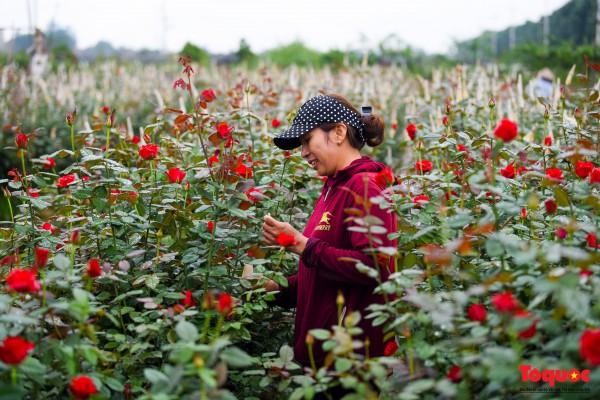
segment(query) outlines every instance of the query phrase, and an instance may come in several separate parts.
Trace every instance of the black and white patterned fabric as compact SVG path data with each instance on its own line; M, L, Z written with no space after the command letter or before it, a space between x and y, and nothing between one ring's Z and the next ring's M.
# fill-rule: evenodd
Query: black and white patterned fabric
M301 145L299 138L321 124L329 122L342 122L357 129L360 141L364 141L364 126L355 112L349 109L333 98L326 95L319 95L310 99L301 107L293 121L292 126L282 134L274 138L275 145L281 149L286 150L291 150Z

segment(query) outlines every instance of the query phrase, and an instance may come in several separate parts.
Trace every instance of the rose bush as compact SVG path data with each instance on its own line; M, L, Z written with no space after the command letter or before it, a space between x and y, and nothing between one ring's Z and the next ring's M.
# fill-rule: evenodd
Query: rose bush
M374 67L374 77L351 69L333 74L332 88L360 101L366 96L392 125L406 117L406 131L389 130L385 144L371 153L393 168L379 176L387 198L372 199L355 219L367 235L380 232L377 219L368 215L370 203L378 202L398 216L397 249L374 246L369 251L384 265L391 256L397 265L389 280L376 289L391 296L388 304L373 306L367 315L348 313L337 327L313 331L306 339L310 346L322 345L330 354L325 369L302 369L292 360L291 337L293 313L269 306L270 297L255 279L272 279L282 286L296 267L297 258L285 250L290 238L281 237L281 247L264 247L260 237L263 216L269 213L302 228L323 183L296 153L286 154L273 150L271 138L286 127L289 112L323 87L314 87L312 71L259 71L251 78L234 76L224 69L197 71L187 58L181 58L182 75L158 74L156 95L137 78L136 100L156 98L157 109L137 103L141 130L134 132L125 106L91 105L85 96L74 96L82 103L64 104L57 147L51 147L42 130L24 129L17 121L43 120L29 102L19 119L3 113L5 151L18 162L2 184L11 218L1 226L2 282L0 332L3 339L0 392L14 397L175 399L182 398L304 398L337 384L353 390L362 398L387 398L516 397L522 386L519 364L545 369L591 369L590 382L599 382L598 353L600 274L597 238L599 221L598 94L592 73L584 68L577 81L556 89L552 99L535 99L519 88L520 79L499 79L493 69L464 67L438 74L434 80L402 79L399 69ZM386 357L361 359L354 354L355 346L369 346L352 340L360 318L370 318L388 329ZM566 384L598 394L598 386L579 382ZM356 268L378 279L379 272L359 263ZM248 264L254 268L253 280L240 276ZM17 337L33 345L8 347ZM130 84L122 74L115 77L115 86ZM7 110L12 88L1 99ZM32 103L47 101L31 93ZM93 81L105 75L96 70Z

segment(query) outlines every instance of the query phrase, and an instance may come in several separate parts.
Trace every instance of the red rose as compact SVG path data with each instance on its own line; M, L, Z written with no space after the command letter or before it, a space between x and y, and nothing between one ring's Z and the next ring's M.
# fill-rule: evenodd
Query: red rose
M226 293L222 293L218 298L217 302L216 309L220 314L226 315L232 310L233 306L233 304L232 299L230 295Z
M396 352L398 350L398 346L395 340L393 341L388 342L384 350L384 355L387 357L393 356Z
M552 137L549 136L544 139L544 144L547 146L552 146Z
M47 262L49 255L50 251L47 249L41 248L37 248L36 246L35 250L36 258L35 264L35 268L39 268L45 266Z
M458 144L457 147L458 151L461 152L468 152L468 151L464 145L462 144Z
M93 258L89 260L88 266L86 269L86 274L91 278L95 278L101 276L102 272L100 265L100 260L95 258Z
M409 124L406 128L406 130L410 139L414 141L416 136L417 129L415 125L413 124Z
M513 165L512 164L508 164L506 168L500 170L501 174L506 178L513 179L515 176L515 170Z
M61 187L67 187L75 181L75 175L73 174L68 174L60 178L56 186Z
M281 232L276 239L276 240L280 245L285 247L296 244L297 243L293 235L287 234L285 232Z
M496 309L501 312L513 312L517 310L518 304L516 300L511 292L504 292L499 294L495 294L492 298L492 302Z
M590 178L590 184L595 183L600 183L600 168L594 168L591 172L589 176Z
M253 196L252 194L254 193L260 195L264 194L263 193L262 191L254 187L252 187L252 188L245 192L249 200L255 203L257 203L259 202L259 198Z
M196 305L196 302L194 298L193 297L193 292L191 291L182 291L183 292L181 293L185 295L185 298L181 300L181 304L185 307L187 308L192 307Z
M429 202L429 198L425 195L418 195L420 196L416 196L412 201L413 203L418 204L426 204Z
M109 107L105 105L105 106L102 107L102 112L106 115L108 115L110 113L110 109Z
M479 304L472 304L468 309L468 316L469 320L473 321L484 322L486 318L487 314L487 312L484 305Z
M534 336L537 330L537 326L538 320L534 321L532 325L526 329L518 333L517 337L521 339L529 339Z
M462 368L458 366L455 366L451 367L447 375L447 379L448 379L455 383L458 383L462 381Z
M158 154L159 148L160 147L157 145L152 144L142 145L139 151L139 155L143 158L145 159L156 158Z
M87 399L94 394L98 392L96 387L92 380L87 376L83 375L76 378L71 378L71 383L69 389L73 395L77 399Z
M54 158L53 158L50 157L43 160L42 167L46 169L50 169L54 167L55 167L56 163Z
M56 230L56 228L51 224L49 222L45 222L42 226L42 229L45 230L49 231L53 234Z
M212 233L214 229L214 223L213 221L209 221L207 224L207 227L208 231Z
M417 161L415 164L415 169L419 172L423 173L428 172L432 170L433 166L431 162L427 160L423 160L421 161Z
M213 89L205 89L201 94L201 101L210 102L214 101L216 99L216 95Z
M508 119L502 119L499 125L494 129L494 135L499 138L506 142L509 142L516 138L518 133L518 127L516 123Z
M582 335L580 341L580 353L583 359L589 362L591 365L596 366L600 365L600 329L587 329Z
M215 154L208 159L209 167L212 167L214 163L219 163L220 161L219 159Z
M24 361L33 350L35 347L34 343L28 341L20 337L6 337L0 347L0 359L4 363L10 365L17 365Z
M555 230L555 236L559 239L565 239L568 233L564 228L560 227Z
M18 148L24 148L27 146L28 136L25 134L20 133L18 134L17 135L17 139L16 137L15 142Z
M392 128L394 131L397 130L397 123L392 123Z
M281 122L277 119L273 119L271 122L271 126L274 128L276 128L281 125Z
M548 214L552 214L556 212L557 210L557 206L556 202L552 199L547 199L544 203L546 210L546 211Z
M546 170L546 177L550 179L561 180L563 180L563 171L558 168L550 168Z
M131 138L131 142L135 144L138 144L140 141L140 137L136 135L135 135Z
M393 171L386 167L376 175L375 179L378 184L382 187L386 187L393 183L394 181L394 176Z
M165 172L167 175L171 183L181 183L184 178L185 178L186 174L186 172L182 171L178 168L172 168L167 172Z
M36 275L29 270L13 269L9 274L7 278L7 283L10 289L17 292L37 292L41 287L40 282L36 280Z
M253 175L252 169L247 167L246 166L246 165L239 163L237 167L234 170L236 173L247 179L251 178Z
M229 135L235 128L235 126L228 126L227 122L222 122L217 125L217 130L219 134L221 137L225 137Z

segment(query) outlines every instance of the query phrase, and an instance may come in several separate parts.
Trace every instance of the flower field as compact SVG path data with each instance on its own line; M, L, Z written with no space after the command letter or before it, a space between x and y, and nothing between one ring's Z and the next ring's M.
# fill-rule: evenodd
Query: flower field
M223 67L200 69L184 57L168 66L106 64L57 71L36 82L11 67L0 68L0 120L2 127L2 191L0 313L0 399L235 399L307 399L337 384L356 391L347 399L521 398L557 398L556 390L576 392L577 399L600 396L600 109L597 65L580 59L569 75L555 82L551 98L536 98L524 81L530 76L514 67L459 66L449 71L435 71L430 79L406 74L394 67L350 66L340 70L262 68L252 72ZM292 341L294 313L268 304L274 297L255 283L271 278L282 286L297 267L297 257L282 246L264 246L261 233L263 217L268 213L302 230L324 183L297 152L282 152L272 144L272 138L285 130L302 102L322 91L340 93L357 105L370 105L385 118L387 139L383 145L363 153L388 164L399 183L386 189L384 198L369 199L397 215L398 232L387 232L398 241L398 248L372 247L374 258L395 260L395 272L376 289L391 296L385 305L373 305L368 315L348 314L338 326L312 332L306 340L330 353L325 368L303 368L293 361ZM370 318L389 331L385 358L364 358L353 351L369 344L352 340L359 318ZM380 230L377 218L361 215L356 219L366 234ZM359 263L356 268L377 279L379 272Z

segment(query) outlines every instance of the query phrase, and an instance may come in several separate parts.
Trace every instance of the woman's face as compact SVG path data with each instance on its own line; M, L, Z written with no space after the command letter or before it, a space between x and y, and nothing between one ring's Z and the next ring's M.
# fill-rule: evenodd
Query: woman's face
M317 171L318 175L330 177L334 175L338 168L338 156L340 152L340 147L336 145L334 130L327 132L319 128L315 128L300 138L302 149L301 156L306 159L311 166Z

